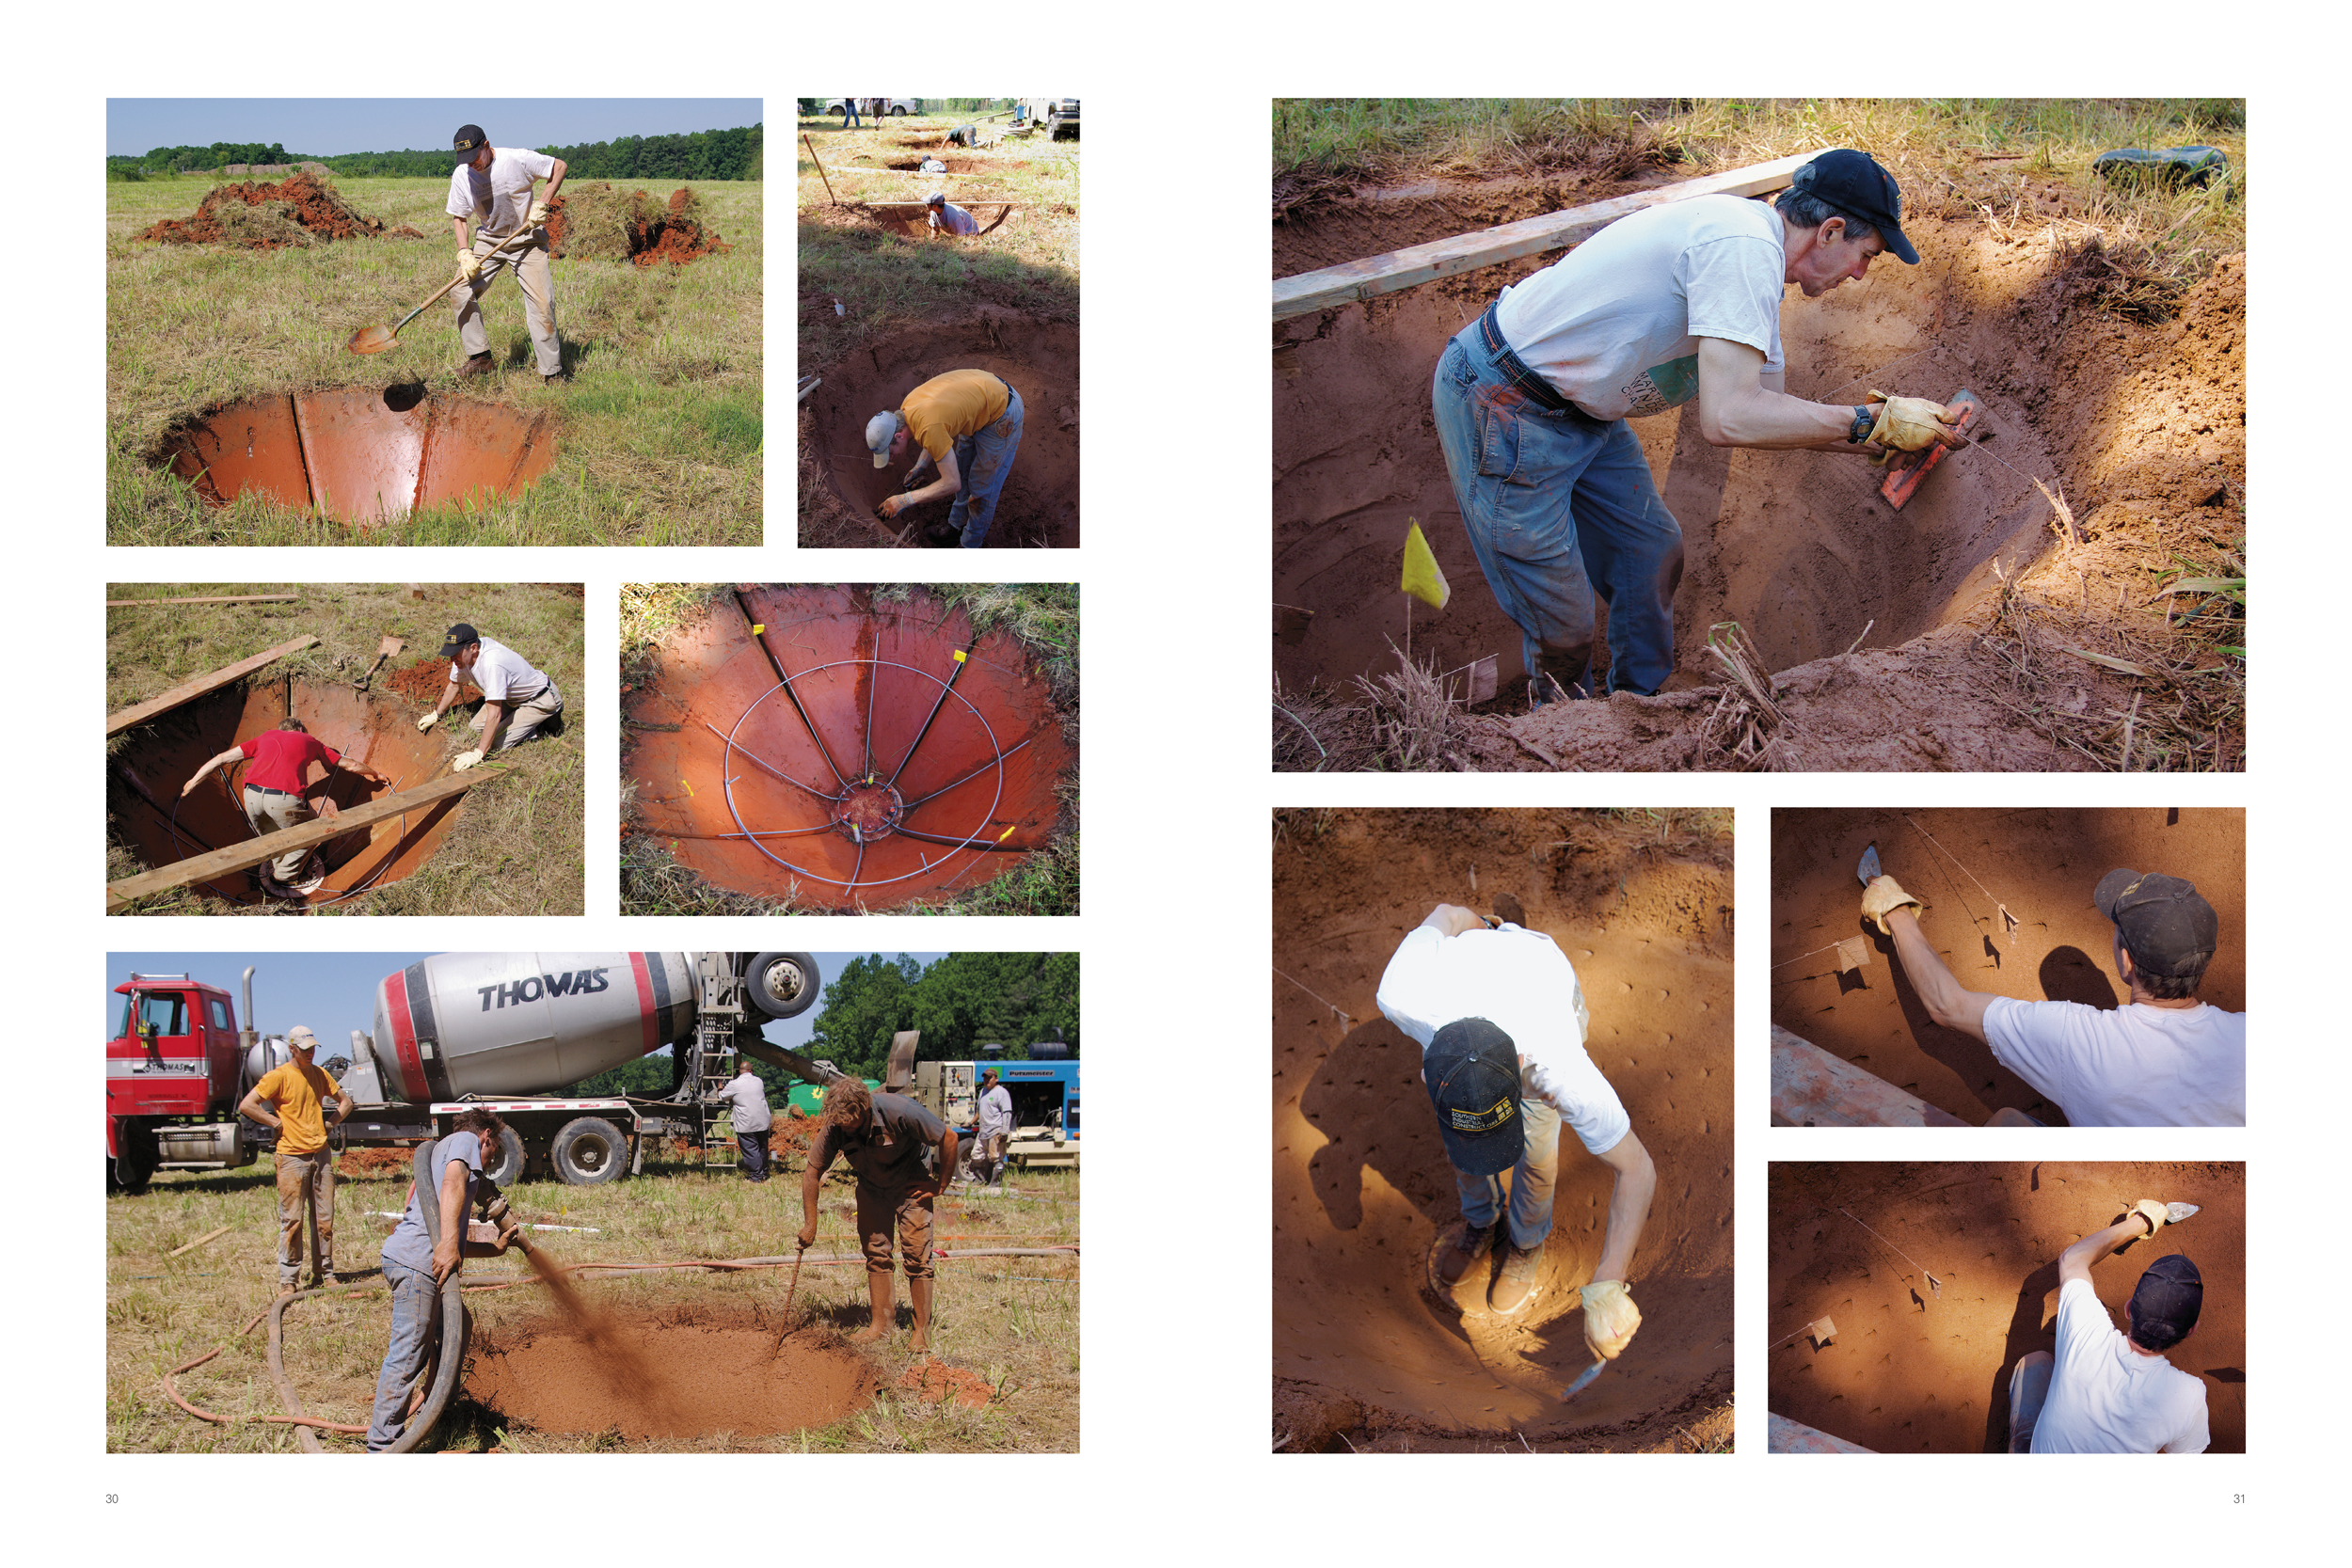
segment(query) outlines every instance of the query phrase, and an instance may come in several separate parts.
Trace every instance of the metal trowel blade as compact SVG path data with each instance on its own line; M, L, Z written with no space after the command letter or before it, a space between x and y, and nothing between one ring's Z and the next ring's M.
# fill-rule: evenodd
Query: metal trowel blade
M1597 1377L1607 1365L1606 1360L1597 1360L1594 1364L1577 1377L1562 1393L1560 1397L1564 1402L1573 1397L1586 1387Z
M1866 887L1882 875L1880 863L1874 841L1864 851L1857 868L1858 879Z
M2167 1205L2168 1224L2178 1224L2198 1212L2200 1206L2184 1202L2171 1202Z

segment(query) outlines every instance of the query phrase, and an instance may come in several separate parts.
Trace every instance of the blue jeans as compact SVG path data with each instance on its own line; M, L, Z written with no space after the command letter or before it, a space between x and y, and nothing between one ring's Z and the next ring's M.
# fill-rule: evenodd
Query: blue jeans
M366 1448L371 1452L381 1452L401 1435L405 1424L405 1413L411 1386L426 1363L437 1324L437 1290L429 1272L421 1273L385 1259L381 1267L392 1292L392 1315L389 1346L379 1374Z
M1596 632L1595 592L1610 606L1611 689L1652 693L1661 686L1674 668L1672 600L1684 564L1680 529L1657 492L1638 439L1623 420L1600 422L1575 409L1556 413L1538 404L1510 374L1521 366L1506 345L1490 350L1477 322L1454 337L1441 356L1433 382L1433 412L1457 504L1478 562L1505 614L1523 631L1522 656L1540 702L1548 695L1537 674L1549 674L1572 695L1586 682Z
M981 548L995 515L998 499L1009 473L1022 433L1025 407L1018 393L1008 387L1009 402L1003 417L970 436L958 436L953 445L961 488L947 516L947 528L959 531L961 547Z
M858 114L855 99L844 99L844 119L842 128L846 129L853 125L863 125Z
M1510 1242L1523 1251L1540 1248L1549 1237L1552 1223L1552 1203L1558 1165L1560 1132L1560 1113L1542 1101L1525 1097L1520 1102L1525 1132L1521 1154L1512 1174L1508 1216ZM1502 1205L1502 1177L1470 1175L1454 1168L1463 1218L1473 1230L1493 1225Z

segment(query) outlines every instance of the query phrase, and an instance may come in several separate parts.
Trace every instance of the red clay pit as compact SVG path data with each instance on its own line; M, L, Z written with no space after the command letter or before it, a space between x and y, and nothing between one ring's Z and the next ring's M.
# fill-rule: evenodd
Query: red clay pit
M878 603L867 587L803 585L741 588L668 639L650 682L625 701L631 739L623 768L635 784L641 832L660 841L678 863L723 888L853 912L936 901L992 879L1051 842L1062 816L1056 792L1075 764L1048 685L1016 639L1001 629L976 638L967 616L919 592L904 601Z
M109 831L152 869L256 837L239 803L246 763L241 759L218 770L184 799L182 786L212 757L278 724L291 709L314 737L354 761L366 764L393 781L389 789L337 768L326 794L342 809L431 782L445 773L449 750L442 737L416 732L413 708L380 694L361 694L344 685L294 682L282 678L237 684L168 711L130 732L106 763ZM328 870L326 881L304 901L325 905L403 879L433 858L450 823L464 808L461 795L438 801L328 842L320 848ZM253 872L240 871L192 885L233 904L262 902Z
M550 416L489 403L424 395L421 386L401 385L384 388L356 387L254 399L214 410L170 432L163 448L174 473L190 482L206 501L218 506L249 490L286 506L360 525L401 519L413 508L505 496L528 488L551 465L557 447Z

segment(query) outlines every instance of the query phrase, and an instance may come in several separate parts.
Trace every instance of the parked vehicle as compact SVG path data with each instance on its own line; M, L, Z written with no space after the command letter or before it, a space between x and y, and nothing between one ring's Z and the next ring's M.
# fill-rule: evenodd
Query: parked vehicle
M919 115L923 113L923 100L918 98L892 98L887 101L887 113L894 116ZM844 114L844 98L834 97L826 101L825 114L837 117ZM870 99L860 98L858 102L861 118L870 114Z

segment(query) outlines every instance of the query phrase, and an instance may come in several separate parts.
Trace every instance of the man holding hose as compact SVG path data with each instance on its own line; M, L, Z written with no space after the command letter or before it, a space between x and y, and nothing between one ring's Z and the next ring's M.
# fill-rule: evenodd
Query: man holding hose
M501 271L512 271L526 300L526 320L543 383L551 386L570 380L563 366L552 304L552 272L545 223L565 176L565 161L527 149L493 148L478 124L460 127L453 144L456 159L446 207L457 245L457 267L465 281L454 293L456 325L468 357L458 372L466 379L487 374L495 368L479 303ZM528 228L539 231L501 250L500 243ZM549 181L544 198L533 199L533 188L539 180ZM480 226L469 239L469 221Z
M1491 1310L1506 1318L1523 1313L1543 1292L1541 1256L1550 1232L1562 1120L1565 1117L1587 1150L1615 1173L1601 1251L1581 1294L1584 1337L1597 1357L1614 1360L1629 1343L1642 1320L1625 1281L1656 1190L1657 1172L1614 1090L1583 1048L1589 1017L1573 968L1549 937L1522 927L1519 902L1505 895L1491 923L1466 908L1439 904L1401 943L1382 976L1375 999L1384 1016L1422 1047L1421 1080L1434 1111L1462 1203L1463 1220L1440 1232L1429 1252L1428 1279L1437 1293L1450 1301L1463 1280L1483 1267L1500 1234L1504 1259L1486 1297ZM1506 1215L1502 1177L1511 1173Z
M1774 206L1717 194L1652 206L1612 223L1547 269L1508 289L1447 347L1435 372L1432 406L1455 497L1477 560L1502 610L1519 626L1534 704L1591 693L1596 594L1609 606L1610 690L1655 694L1675 669L1672 605L1684 564L1680 527L1662 503L1629 419L1697 400L1697 431L1710 445L1871 453L1964 444L1941 404L1873 391L1862 404L1818 404L1788 394L1778 310L1787 286L1816 298L1866 273L1872 259L1888 251L1910 265L1919 259L1901 230L1897 183L1867 152L1828 150L1799 169Z

